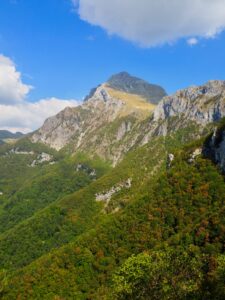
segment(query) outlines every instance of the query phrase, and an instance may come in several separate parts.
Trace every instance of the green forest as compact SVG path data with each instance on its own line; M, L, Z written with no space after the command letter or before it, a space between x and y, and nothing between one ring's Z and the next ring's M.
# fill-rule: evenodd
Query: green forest
M26 151L30 154L17 154L9 152L13 145L3 145L0 149L0 190L2 194L0 198L0 299L76 299L80 300L91 299L174 299L225 300L225 210L225 190L224 175L211 158L203 154L192 157L195 150L206 146L212 134L210 126L201 139L193 140L193 127L186 128L164 137L155 137L146 145L132 151L114 168L99 158L79 153L71 157L64 151L57 152L40 144L33 144L25 138L20 140L16 146L21 151ZM54 164L45 163L32 167L30 165L36 155L45 152L52 154ZM114 187L115 191L110 197L110 201L96 201L99 194L105 195ZM218 139L225 127L222 122L217 132ZM172 152L175 160L168 162L168 156ZM124 184L128 180L132 182L131 187Z

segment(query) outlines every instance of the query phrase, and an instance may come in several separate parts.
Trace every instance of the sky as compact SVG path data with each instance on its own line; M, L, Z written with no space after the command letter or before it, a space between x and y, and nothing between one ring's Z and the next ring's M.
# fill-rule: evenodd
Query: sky
M45 119L55 114L67 106L75 106L80 104L91 88L107 80L111 75L121 71L126 71L133 75L163 86L169 94L191 85L199 85L213 79L225 80L225 0L112 0L0 0L0 129L28 132L39 128Z

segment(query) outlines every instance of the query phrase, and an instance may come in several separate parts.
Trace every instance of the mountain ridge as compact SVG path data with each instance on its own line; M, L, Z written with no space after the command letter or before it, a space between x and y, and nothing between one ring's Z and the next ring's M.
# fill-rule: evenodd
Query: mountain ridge
M132 76L127 72L121 72L119 73L111 76L106 83L108 86L114 89L118 90L132 94L136 94L140 95L144 98L149 102L153 104L158 104L158 103L163 97L167 95L166 91L160 86L155 84L151 84L144 80L134 76Z
M127 134L132 132L137 126L153 112L155 105L150 103L140 95L135 94L131 94L110 88L105 82L97 88L92 96L81 105L77 107L65 109L54 117L47 119L43 126L30 137L33 142L42 142L58 150L68 146L72 152L81 151L90 152L94 153L103 158L110 160L115 164L122 159L123 154L134 145L130 139L127 144L122 141L126 139Z
M13 133L7 130L0 130L0 144L4 144L6 140L13 139L11 140L15 140L22 137L23 135L24 137L24 134L20 132Z
M73 153L80 151L96 154L106 160L110 160L114 166L119 162L130 149L146 144L155 135L165 135L170 132L186 126L188 122L194 122L202 130L211 123L217 121L225 115L225 85L224 81L215 80L198 87L191 87L181 90L170 96L166 96L156 105L150 103L141 96L110 88L107 83L102 84L94 91L93 95L80 106L75 108L67 108L55 116L48 119L40 129L30 136L33 142L42 142L58 150L66 148ZM171 123L172 118L174 118L173 125Z
M142 97L149 102L153 104L157 104L163 97L167 95L167 94L163 87L160 86L155 84L151 84L148 82L144 80L137 77L131 75L127 72L123 71L123 72L118 73L111 76L104 84L110 88L130 94L133 94L138 95ZM84 101L88 101L89 99L93 97L96 91L101 85L101 84L95 88L91 89L90 94L85 97Z

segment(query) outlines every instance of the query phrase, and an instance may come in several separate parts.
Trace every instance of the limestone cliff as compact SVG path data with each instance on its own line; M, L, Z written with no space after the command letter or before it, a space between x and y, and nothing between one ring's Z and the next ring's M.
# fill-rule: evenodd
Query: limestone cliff
M225 116L225 81L210 81L202 86L196 87L192 87L179 91L173 95L164 98L159 104L156 109L154 113L154 120L157 121L161 119L165 119L170 117L177 116L191 120L195 121L201 124L206 124L210 122L218 121L222 116Z
M225 126L224 124L220 126L218 127L220 128L216 128L213 134L213 135L210 136L206 142L203 151L204 155L212 159L220 168L224 173L225 171Z

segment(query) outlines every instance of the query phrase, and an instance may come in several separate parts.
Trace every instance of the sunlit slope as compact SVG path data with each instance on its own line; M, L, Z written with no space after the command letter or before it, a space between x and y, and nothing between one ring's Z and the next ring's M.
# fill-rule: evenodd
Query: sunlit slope
M110 162L114 165L121 161L125 154L130 151L133 146L137 146L137 138L142 133L137 130L141 123L152 115L155 105L150 103L140 95L132 94L110 88L107 84L101 84L88 99L79 106L74 108L67 108L56 115L46 120L41 128L31 135L32 142L40 142L58 150L65 148L70 153L76 153L80 151L93 155L96 154L103 159Z
M167 243L175 249L188 249L205 256L205 276L207 276L207 265L222 252L225 233L224 212L224 202L225 188L224 179L215 165L209 160L198 155L190 163L190 158L196 150L203 145L201 141L184 148L184 150L174 149L176 141L172 139L164 143L173 153L175 158L167 168L154 179L144 168L148 168L154 155L153 149L146 147L138 150L128 157L136 160L125 173L131 177L134 170L132 166L138 165L143 157L145 164L141 170L135 169L134 190L119 193L119 199L129 199L129 194L133 196L133 201L124 202L123 209L105 216L97 223L93 229L81 235L73 242L37 260L27 267L21 270L10 279L3 290L3 299L14 299L18 298L25 299L30 297L52 299L56 298L69 299L113 299L112 275L117 269L129 256L147 251L163 249ZM105 186L100 180L98 188L93 186L95 192L101 188L106 191L109 187L105 177ZM197 297L204 294L204 290L196 290L191 299L202 299ZM203 286L207 284L207 278L203 276L201 278ZM212 266L208 275L212 276L216 265ZM214 291L212 286L206 291L213 296ZM114 204L118 201L116 196L111 200ZM128 162L121 164L122 171ZM111 183L115 183L114 178L111 173ZM147 180L140 180L145 173ZM68 200L67 205L71 204L72 199ZM139 188L136 187L139 179ZM155 155L156 160L160 159Z
M88 185L87 187L75 193L61 199L53 199L53 203L40 210L32 216L12 227L12 220L7 221L12 228L0 235L0 263L2 268L11 269L16 269L28 264L42 255L76 238L81 234L96 225L101 219L117 213L121 211L128 205L136 199L145 194L150 183L154 176L160 176L160 171L165 168L168 153L175 147L180 147L185 141L192 139L192 130L185 130L166 138L162 137L155 137L149 144L130 153L118 166L102 177ZM24 216L17 202L11 204L9 211L15 218ZM89 163L89 166L95 166L96 171L98 168L96 162ZM58 183L63 187L64 177ZM34 205L31 200L31 210ZM26 190L27 194L30 190ZM4 214L0 217L4 218Z
M139 95L131 94L114 89L110 88L111 87L106 86L106 88L110 96L116 99L123 101L126 105L126 106L122 112L121 111L121 116L124 116L128 114L135 113L141 118L145 118L153 111L156 106L154 104L147 102L147 100L143 97Z

